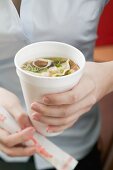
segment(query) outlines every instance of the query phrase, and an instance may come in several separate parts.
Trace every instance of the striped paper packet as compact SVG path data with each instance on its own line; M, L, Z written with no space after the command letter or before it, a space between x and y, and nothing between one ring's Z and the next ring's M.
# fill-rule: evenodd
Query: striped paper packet
M33 143L36 147L36 151L38 155L39 155L49 162L58 170L73 170L76 166L78 162L71 156L62 150L53 143L50 141L45 137L37 132L36 131L30 141L23 143L27 146L33 145ZM6 130L10 133L16 133L21 130L19 126L11 115L2 107L0 107L0 127Z

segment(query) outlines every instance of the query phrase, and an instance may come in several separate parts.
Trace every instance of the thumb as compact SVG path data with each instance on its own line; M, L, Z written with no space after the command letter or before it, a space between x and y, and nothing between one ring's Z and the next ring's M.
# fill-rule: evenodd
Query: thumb
M26 114L23 108L19 102L17 104L16 102L16 106L15 104L12 108L11 107L9 111L18 123L22 129L25 129L27 127L32 126L32 125L28 116L27 113Z

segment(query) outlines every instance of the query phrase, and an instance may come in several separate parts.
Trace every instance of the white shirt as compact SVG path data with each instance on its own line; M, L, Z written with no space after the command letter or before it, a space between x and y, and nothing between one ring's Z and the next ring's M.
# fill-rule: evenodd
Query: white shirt
M63 42L68 43L80 49L84 54L87 60L92 60L93 56L93 49L95 44L95 40L97 36L96 33L98 23L101 12L107 0L42 0L22 0L20 11L20 18L11 0L1 0L0 3L0 86L8 89L17 94L23 104L23 99L19 81L16 74L14 65L13 61L15 53L22 47L32 42L50 40L59 41ZM97 140L99 135L100 125L100 121L98 112L96 107L89 112L85 114L73 127L65 131L62 135L55 137L51 138L51 140L67 152L73 156L77 159L82 159L91 149ZM51 165L46 162L42 159L39 156L35 155L35 159L36 167L40 169L45 168L49 168ZM8 161L17 160L26 160L29 158L10 158L4 155L4 159ZM2 152L0 156L3 156Z

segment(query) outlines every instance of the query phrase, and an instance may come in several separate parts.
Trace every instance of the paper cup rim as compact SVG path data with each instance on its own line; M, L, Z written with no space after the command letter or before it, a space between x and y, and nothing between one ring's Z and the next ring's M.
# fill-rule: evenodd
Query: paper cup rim
M85 62L86 62L85 58L82 52L77 48L71 45L65 43L54 41L39 41L41 42L32 43L28 45L25 46L19 50L16 54L14 59L14 63L16 67L16 69L17 69L21 72L22 72L27 75L35 78L48 79L61 79L76 75L77 74L83 70L85 66ZM56 44L60 45L64 45L77 51L81 54L82 58L84 63L83 66L81 66L79 70L75 71L75 72L68 75L57 77L45 77L36 75L31 73L24 70L19 66L18 65L16 61L17 56L20 52L29 47L33 46L37 44L44 44L45 43Z

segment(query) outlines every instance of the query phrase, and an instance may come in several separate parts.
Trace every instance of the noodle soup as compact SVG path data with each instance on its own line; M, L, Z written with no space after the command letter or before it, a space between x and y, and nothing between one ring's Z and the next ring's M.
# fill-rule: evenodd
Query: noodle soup
M47 131L47 129L48 125L39 121L35 121L32 117L33 110L31 108L31 104L35 101L42 103L43 101L43 97L48 94L62 93L72 89L79 81L81 78L83 74L85 66L85 58L83 54L78 49L74 47L64 43L58 42L48 41L50 42L39 42L28 45L24 47L16 54L15 59L16 72L19 77L27 109L27 112L32 123L32 124L36 129L39 132L45 136L54 136L58 135L63 132L51 132Z
M30 60L24 63L21 67L22 69L38 76L47 77L59 77L68 75L75 72L81 68L75 63L75 62L68 58L60 57L53 57L49 58L49 57L47 58L38 58L34 60Z

